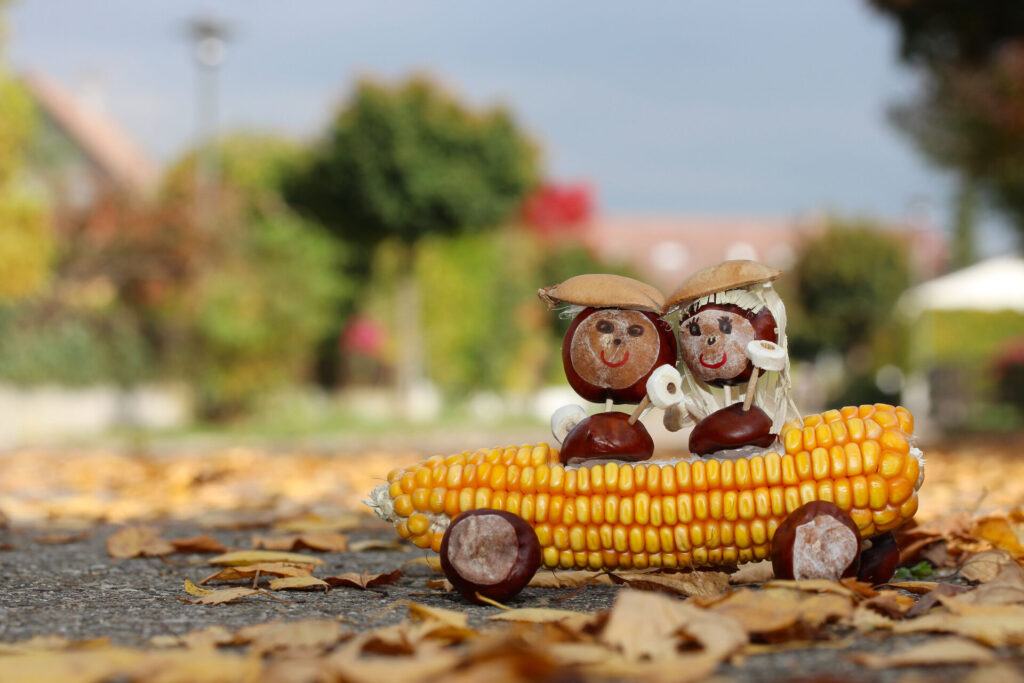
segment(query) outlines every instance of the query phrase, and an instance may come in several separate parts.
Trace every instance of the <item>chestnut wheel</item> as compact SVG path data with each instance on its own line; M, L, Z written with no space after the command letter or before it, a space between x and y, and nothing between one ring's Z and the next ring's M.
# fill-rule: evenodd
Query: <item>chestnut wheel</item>
M473 602L481 602L478 595L501 602L515 596L527 585L541 564L541 548L535 532L526 521L516 515L502 510L479 509L464 512L453 520L444 534L440 550L441 566L448 580L467 599Z
M774 573L778 579L822 579L837 581L842 577L855 575L859 567L861 540L858 528L849 515L834 504L826 501L814 501L797 508L777 528L771 542L771 554Z

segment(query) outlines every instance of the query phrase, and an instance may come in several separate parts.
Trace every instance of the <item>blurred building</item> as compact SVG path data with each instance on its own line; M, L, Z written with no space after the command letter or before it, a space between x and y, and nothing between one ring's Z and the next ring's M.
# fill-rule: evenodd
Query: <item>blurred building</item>
M685 277L700 269L728 259L747 259L759 261L785 271L793 265L801 241L820 233L827 226L825 217L794 219L766 217L710 217L597 215L589 220L582 231L582 238L601 260L626 263L647 280L666 291L672 291ZM942 233L933 226L892 222L891 234L906 242L911 257L914 279L919 281L932 278L944 271L948 260L948 249Z
M159 169L117 123L102 110L101 97L77 95L55 81L37 72L22 75L21 82L35 103L38 114L38 126L31 156L33 178L43 187L56 204L80 209L93 204L98 197L111 192L143 195L152 190L158 178Z

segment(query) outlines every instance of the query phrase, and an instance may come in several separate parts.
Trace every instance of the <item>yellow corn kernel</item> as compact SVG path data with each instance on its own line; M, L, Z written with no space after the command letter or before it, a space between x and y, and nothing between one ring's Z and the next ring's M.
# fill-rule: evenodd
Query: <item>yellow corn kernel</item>
M753 495L755 507L755 514L757 517L766 518L771 515L771 500L769 490L764 487L753 490Z
M820 414L811 414L803 417L803 425L806 427L810 427L812 428L822 423L823 421L823 416Z
M569 547L569 537L568 528L563 525L555 525L552 531L552 534L554 547L560 550L564 550Z
M721 490L713 490L708 493L708 516L712 519L721 519L723 516L723 495Z
M593 571L601 570L603 566L602 554L599 552L590 552L587 556L587 568Z
M861 475L864 471L863 462L860 445L854 442L847 444L845 448L847 460L846 467L846 472L848 476L854 476Z
M833 443L832 431L829 424L821 424L815 427L815 447L828 449Z
M779 483L777 482L769 482L766 470L766 461L764 457L759 455L750 458L750 474L751 486L763 486L769 483ZM778 454L772 453L775 458L779 458Z
M801 504L806 504L815 501L817 498L817 486L816 482L810 481L804 481L798 486L801 502Z
M690 468L692 480L692 484L694 492L701 491L707 491L708 487L707 474L705 461L699 460L691 464Z
M661 469L659 465L649 464L643 467L644 473L641 478L645 483L645 490L653 496L661 495Z
M830 471L831 478L839 478L845 476L846 472L846 452L842 446L834 445L829 449Z
M720 488L721 476L721 462L715 459L710 459L705 461L704 462L705 476L708 490L712 490Z
M471 488L463 488L458 492L459 500L459 512L465 512L474 509L475 490Z
M734 532L735 524L732 522L722 520L719 525L721 541L722 545L732 545L734 542Z
M464 487L476 487L478 483L476 471L477 469L477 465L471 462L463 465L463 471L461 479L461 485Z
M657 528L660 546L665 553L674 553L675 549L674 540L674 530L672 527L665 526Z
M813 471L810 451L803 451L793 456L794 468L799 479L803 481L813 478Z
M496 463L490 468L489 485L492 490L506 490L506 477L507 469L505 465Z
M614 548L614 525L606 523L599 526L599 533L601 548L608 550Z
M706 492L702 492L694 494L693 498L694 514L695 518L699 520L707 519L709 515L708 497Z
M867 508L869 503L869 493L867 479L864 475L850 478L853 504L854 508Z
M859 443L863 441L865 437L865 425L862 419L857 417L848 420L846 423L849 434L850 441L857 443Z
M787 454L781 458L782 478L782 482L787 485L795 485L799 480L795 463L795 456Z
M585 545L587 550L592 551L598 551L602 550L599 527L592 525L588 525L585 530Z
M568 497L576 495L579 470L577 469L570 470L565 470L563 488L563 494Z
M396 530L399 535L403 538L408 538L412 535L408 528L408 520L400 520L396 525Z
M644 551L644 534L642 528L635 526L630 526L628 530L628 534L629 548L631 553L639 553Z
M910 444L905 434L894 429L890 429L883 433L880 442L882 449L892 451L902 455L907 455L910 451Z
M634 499L634 517L635 523L642 526L646 526L650 521L650 515L651 499L649 494L645 492L639 492Z
M900 512L898 507L886 507L878 510L873 510L872 515L872 520L878 531L885 531L895 526L901 521L899 517Z
M415 546L422 548L429 548L432 540L432 535L425 533L420 535L413 535L410 539Z
M920 475L920 463L916 457L912 456L908 456L905 460L904 467L901 476L909 481L912 485L916 485Z
M663 512L663 504L661 496L655 496L650 498L649 517L649 523L654 527L658 527L662 526L664 521Z
M676 497L677 507L677 515L680 522L689 524L693 519L694 509L693 497L689 494L680 494Z
M830 457L828 451L825 447L814 448L811 454L812 475L815 480L822 480L828 478L830 474Z
M399 478L390 484L389 489L389 494L392 499L394 499L403 494Z
M900 506L900 513L901 519L907 520L912 518L917 511L919 502L917 495L913 495Z
M388 472L386 479L388 483L392 483L399 479L407 471L402 468L395 468Z
M554 521L561 519L563 509L565 502L565 497L561 495L553 495L549 497L548 506L548 518Z
M839 507L845 511L849 511L853 507L852 493L852 489L850 484L850 480L844 477L834 481L834 503Z
M602 494L606 492L605 468L599 465L588 468L590 472L590 491L595 494Z
M547 444L538 444L531 449L530 460L528 464L534 467L538 467L547 463L549 455L549 448Z
M524 494L520 506L519 515L526 521L532 523L535 521L535 505L536 495L532 494Z
M822 420L826 423L834 423L842 418L839 410L835 409L831 409L822 413Z
M494 509L504 510L508 493L504 491L494 491L492 494L490 507Z
M722 549L722 559L723 563L728 564L736 564L738 561L738 553L736 547L727 547Z
M884 429L898 429L899 425L899 419L894 412L886 411L877 411L871 418L876 422Z
M694 549L703 548L704 544L704 530L701 524L696 523L689 526L689 534L690 540Z
M739 515L738 507L739 501L738 502L739 496L736 491L728 491L724 493L722 507L722 513L721 518L727 520L734 521Z
M650 554L660 553L661 551L659 533L657 529L648 526L643 529L644 541L644 551Z
M661 489L662 493L668 496L677 494L676 475L676 471L674 467L670 465L658 466L660 467Z
M865 441L861 446L861 454L863 461L863 470L865 474L871 474L877 472L880 453L878 441Z
M787 514L791 513L802 505L799 489L795 486L787 486L784 490L785 506Z
M550 545L542 545L543 551L542 550L543 564L546 568L553 569L558 566L558 561L559 553L557 549Z
M784 494L784 488L780 487L771 487L769 492L771 503L772 514L776 516L781 516L786 514L786 506Z
M475 490L474 499L474 508L477 509L491 508L491 492L485 488L479 488Z
M415 510L411 496L408 494L402 494L395 499L393 505L395 512L404 517L410 516Z
M443 532L434 532L430 534L430 548L435 552L440 553L442 543L444 537Z
M802 442L802 446L801 450L808 451L815 447L815 428L812 426L806 426L801 430Z
M522 493L527 494L532 494L536 492L536 469L532 466L527 466L522 469L519 481L519 488Z
M590 497L589 513L588 516L591 523L599 525L605 521L604 509L605 503L605 497L601 495L595 495Z
M604 512L603 516L605 521L609 523L619 523L619 506L620 500L618 495L606 495L604 501Z
M738 548L748 548L751 544L750 530L747 524L743 522L737 522L733 528L733 535L735 543Z
M613 529L613 541L612 545L615 550L620 553L626 552L629 546L628 539L628 532L627 528L621 525L615 525Z
M591 481L591 477L592 469L588 467L582 467L577 470L576 485L576 495L588 495L592 492Z
M506 472L506 486L508 491L517 491L521 489L520 484L520 479L522 471L522 468L517 465L508 465Z
M548 493L551 473L551 469L547 464L542 464L534 467L534 481L535 491L538 493Z
M734 474L736 461L730 460L725 460L720 463L719 483L716 487L726 491L735 490L736 487Z
M705 539L704 546L710 549L715 548L721 545L719 524L712 520L708 520L704 526L704 535Z
M886 506L888 499L888 488L887 483L884 478L877 474L872 474L867 477L869 500L869 506L874 510L878 510Z
M875 406L870 404L865 404L860 406L859 405L858 414L860 418L866 418L872 415L875 411Z
M625 465L633 470L634 488L637 491L647 491L647 469L644 465L639 464L635 465Z
M783 432L783 443L786 453L790 454L794 454L803 449L803 440L802 431L799 429L790 429Z
M445 493L444 513L452 517L456 516L460 512L459 499L459 490L451 489Z
M756 513L756 506L754 498L754 493L748 490L740 493L738 500L738 509L739 517L744 520L748 520L753 519Z
M559 493L563 491L565 476L565 471L563 466L559 465L555 465L550 468L550 473L548 485L548 489L549 493Z
M401 476L399 481L401 490L405 493L411 493L415 489L416 485L414 475L408 472Z
M574 565L574 553L570 550L566 549L559 552L559 559L558 566L562 569L572 569Z
M620 499L619 508L619 521L621 524L628 525L633 524L634 520L634 498L626 496Z
M578 497L574 499L566 500L563 507L561 519L562 523L568 526L577 523L577 515L576 513L577 507L581 502L586 500Z
M906 456L895 451L883 450L881 455L881 459L878 466L878 473L887 479L890 479L897 476L903 471L904 461Z
M414 485L415 489L429 488L431 485L431 471L427 468L419 466L413 474Z
M751 540L755 544L765 544L768 540L768 532L764 520L758 519L751 522L749 528Z
M817 483L817 499L820 500L835 503L835 496L833 482L831 481L822 481Z
M408 520L408 529L413 536L417 536L423 534L428 530L430 522L426 516L420 513L413 513Z
M549 509L550 495L545 493L546 494L537 494L535 497L535 520L538 522L546 522L549 518Z
M899 428L906 434L913 434L914 428L914 419L911 413L903 407L898 407L895 412L899 421Z
M858 415L858 406L845 406L840 409L840 415L843 420L848 420Z
M683 524L678 524L673 528L674 533L673 537L674 545L678 551L683 551L687 552L691 550L692 546L690 542L689 525Z
M782 456L774 452L770 452L764 456L763 460L765 469L765 483L772 485L776 485L782 483ZM757 461L756 456L752 461L752 474L755 472L754 467ZM755 473L754 480L756 484L761 485Z
M429 498L430 490L425 488L418 488L412 493L411 498L412 505L415 510L422 511L429 510Z
M754 485L751 477L750 464L750 460L746 458L742 458L735 461L734 468L734 474L735 488L740 490L753 487Z
M674 496L666 496L662 498L662 506L665 524L670 525L674 525L678 522L677 507L677 498Z
M616 488L619 493L625 495L631 495L636 489L634 471L634 467L627 464L619 467Z
M865 441L872 442L876 442L881 436L883 432L883 429L879 423L872 418L866 418L864 422L865 428Z
M446 491L443 487L436 487L430 490L429 501L430 510L435 513L443 513Z
M840 446L845 444L849 439L849 433L845 421L836 421L829 424L829 428L831 432L832 442L834 446Z
M583 526L573 526L569 532L569 544L573 551L583 551L586 547L586 532Z

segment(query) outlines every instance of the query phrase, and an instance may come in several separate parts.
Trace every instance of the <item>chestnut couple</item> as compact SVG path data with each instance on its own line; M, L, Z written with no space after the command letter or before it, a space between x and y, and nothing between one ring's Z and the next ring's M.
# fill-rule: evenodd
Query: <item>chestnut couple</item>
M577 276L557 285L539 290L539 295L551 308L565 304L567 313L576 315L563 340L562 355L565 372L571 387L585 400L606 403L606 411L588 417L581 406L567 405L552 416L552 432L561 445L562 463L573 464L595 459L646 460L653 456L653 440L638 419L651 405L664 411L664 424L671 432L695 423L689 442L690 453L701 456L739 457L771 446L785 421L801 416L789 396L790 383L784 305L770 284L781 272L752 261L734 260L698 271L687 279L666 299L655 287L626 277L594 274ZM639 404L631 414L611 410L614 404Z

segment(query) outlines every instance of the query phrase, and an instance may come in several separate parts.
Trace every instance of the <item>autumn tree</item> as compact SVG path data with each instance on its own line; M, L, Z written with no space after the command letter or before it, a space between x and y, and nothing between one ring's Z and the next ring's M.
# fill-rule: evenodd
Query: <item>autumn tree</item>
M34 108L28 95L8 72L2 58L4 23L0 15L0 265L0 303L17 299L38 291L47 279L53 252L53 241L41 200L31 191L26 172L26 156L33 132ZM7 0L0 0L0 12L4 8Z
M462 235L493 228L511 214L537 179L537 151L504 108L473 110L426 78L415 77L392 87L364 79L357 85L347 104L340 110L322 142L312 153L305 169L288 182L286 196L294 206L326 225L340 240L361 250L364 257L354 260L360 277L366 280L370 251L386 241L398 246L400 253L395 311L403 326L399 335L398 372L399 388L403 396L421 373L419 359L419 298L414 276L415 247L424 237Z
M894 107L893 120L935 164L956 171L962 184L957 196L954 256L961 264L972 257L971 230L972 214L979 195L991 200L1011 218L1015 226L1024 236L1024 5L1017 0L990 0L982 3L965 0L871 0L872 5L896 24L900 35L900 52L902 60L921 74L922 86L915 98Z

